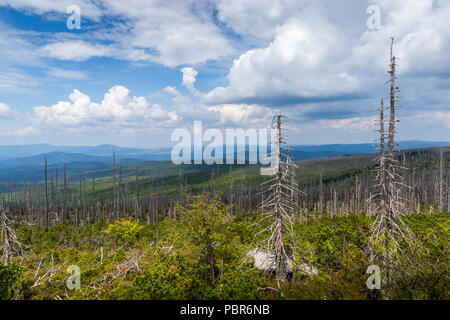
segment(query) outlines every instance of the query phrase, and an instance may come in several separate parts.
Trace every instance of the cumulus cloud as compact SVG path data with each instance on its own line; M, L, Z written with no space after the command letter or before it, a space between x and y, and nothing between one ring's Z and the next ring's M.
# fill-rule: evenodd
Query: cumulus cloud
M196 81L196 77L198 73L194 68L190 67L186 67L181 69L182 74L183 72L182 83L183 85L187 87L192 94L196 94L199 92L195 89L194 84Z
M157 104L150 106L147 100L143 97L129 96L130 91L124 86L117 85L109 89L100 103L92 102L89 96L76 89L69 95L70 101L61 101L54 105L49 107L45 106L39 106L34 108L34 116L37 123L78 129L83 128L103 128L107 130L112 127L117 126L125 128L128 127L149 127L154 124L156 119L159 126L167 125L176 122L179 118L174 110L169 111Z
M218 113L220 116L220 120L216 123L219 125L238 125L263 124L267 124L270 117L272 113L268 108L256 105L238 104L225 104L221 105L217 105L213 106L207 108L208 111Z
M257 1L249 0L220 0L217 5L218 15L218 19L225 23L237 33L270 40L274 37L277 26L284 24L285 21L303 9L306 5L308 1L298 0L280 0L276 1L270 0L261 0Z
M180 96L180 94L176 88L172 86L168 86L163 89L163 92L174 96Z
M365 131L372 119L370 111L375 109L380 97L386 96L388 90L384 85L387 79L390 37L396 36L394 51L399 58L398 83L402 91L402 103L409 112L406 119L419 125L420 121L429 125L434 123L447 126L449 104L450 44L450 2L443 0L369 0L322 1L300 0L255 1L249 0L180 1L104 0L93 1L75 0L70 3L79 4L84 13L90 6L95 9L89 19L107 18L114 22L111 26L95 26L91 32L73 34L59 33L32 43L24 40L27 36L15 31L13 38L0 30L0 52L18 58L30 55L33 65L41 63L35 56L68 61L84 61L99 56L138 62L151 62L178 69L182 72L182 83L191 93L185 97L171 84L158 93L162 101L152 104L142 97L132 97L125 87L111 88L100 103L92 102L88 96L77 90L73 91L68 101L62 101L52 106L36 107L34 116L40 123L65 125L70 127L97 126L101 123L120 125L123 130L133 130L132 125L141 127L143 122L150 122L156 125L203 119L219 125L250 123L263 119L268 106L282 108L290 120L302 125L309 122L320 127L335 130ZM0 0L0 5L7 5L33 13L65 13L66 2L16 0ZM36 81L31 75L12 67L13 62L7 61L9 74L0 71L0 90L17 90ZM195 88L198 71L208 69L211 61L222 69L226 66L223 78L215 78L208 84L216 87L203 94ZM366 8L372 4L380 6L382 26L380 30L366 30ZM53 76L65 79L83 79L87 74L73 70L50 69L46 66L44 71ZM235 58L230 67L230 58Z
M395 35L394 53L399 59L399 84L403 92L404 103L415 112L431 106L438 109L448 109L448 103L442 102L450 95L447 84L450 71L450 33L448 27L450 16L450 5L448 1L377 0L370 3L381 7L382 25L379 30L367 30L365 20L356 19L355 15L365 17L368 4L347 0L347 4L361 11L352 13L339 9L340 4L325 1L325 5L310 1L280 1L259 5L249 1L220 1L218 17L237 32L264 39L274 39L265 46L247 51L235 60L227 75L228 85L215 88L203 96L205 102L210 104L243 103L254 103L284 108L296 119L304 121L308 119L338 119L326 125L347 125L355 130L362 117L372 111L379 98L386 95L387 89L384 85L387 79L386 72L388 68L390 37ZM341 119L353 119L348 122Z
M273 42L267 48L250 50L235 60L228 75L229 85L225 87L218 87L209 92L205 97L205 101L212 103L216 102L265 100L269 103L274 100L288 100L295 97L299 100L321 97L336 97L353 93L359 87L360 83L357 75L352 74L342 65L335 58L341 46L340 36L336 29L325 21L315 20L316 27L312 28L309 24L297 19L292 19L279 28Z
M400 59L399 75L408 74L426 74L450 72L450 57L448 53L450 49L450 34L449 30L450 10L450 5L449 1L424 0L420 1L404 0L393 1L377 0L373 2L382 9L384 21L381 29L364 32L360 38L361 43L352 50L355 58L355 62L365 69L386 70L388 62L384 56L379 54L380 50L388 51L389 42L385 40L395 35L395 53Z

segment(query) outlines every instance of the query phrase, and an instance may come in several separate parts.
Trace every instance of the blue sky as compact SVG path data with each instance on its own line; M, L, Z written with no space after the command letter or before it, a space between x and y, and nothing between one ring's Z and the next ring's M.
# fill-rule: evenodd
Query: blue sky
M120 0L0 0L0 144L50 143L60 145L92 145L108 143L126 146L153 147L172 145L170 134L177 128L192 128L194 120L202 120L205 127L224 129L230 127L253 128L268 127L272 111L279 109L289 117L287 123L291 144L351 143L368 142L375 140L374 125L379 98L388 96L387 79L389 37L396 36L394 51L399 58L398 84L401 89L399 117L399 140L450 140L450 2L441 0L369 0L321 1L299 0L200 0L194 1ZM81 9L81 29L68 29L65 22L72 13L66 10L72 4ZM374 19L379 11L380 25L374 24Z

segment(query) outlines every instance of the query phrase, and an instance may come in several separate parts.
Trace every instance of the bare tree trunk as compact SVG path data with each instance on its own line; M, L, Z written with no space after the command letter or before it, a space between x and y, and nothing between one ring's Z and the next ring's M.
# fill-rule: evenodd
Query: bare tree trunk
M441 214L443 212L444 202L444 192L443 187L444 189L443 176L443 150L441 147L439 154L439 204L438 209Z
M63 221L66 221L68 218L68 201L67 186L68 188L67 182L66 165L64 162L64 208L63 217L64 215Z
M232 168L230 165L229 176L229 201L230 209L229 207L230 213L231 216L233 213L233 179L232 172Z
M55 209L56 214L60 223L61 223L61 219L59 209L59 179L57 167L55 169L56 190Z
M113 206L114 218L117 218L117 214L116 209L117 211L116 204L117 199L116 196L116 163L115 150L113 150Z
M323 211L323 180L322 176L323 168L321 168L320 171L319 191L319 208L318 210L320 215L322 215Z
M379 200L377 210L377 216L372 226L372 234L369 241L369 245L372 253L372 259L377 258L384 268L384 281L388 289L392 279L394 270L396 266L396 260L402 257L397 254L395 260L393 255L399 253L405 253L398 238L401 237L406 243L411 248L415 240L415 237L407 225L402 221L401 217L404 213L405 208L404 197L401 192L405 187L405 181L400 174L400 170L394 155L396 143L394 143L396 118L396 93L398 89L395 85L396 59L392 52L393 38L392 39L390 57L390 112L388 138L388 153L386 158L384 154L384 136L383 105L380 109L380 163L377 176L376 183L379 189L378 194ZM384 249L381 251L377 247L381 245Z
M48 209L49 205L48 200L48 189L47 172L47 158L45 158L45 195L45 212L46 222L46 226L49 227L49 216Z
M97 202L96 204L95 189L95 178L96 177L92 176L92 200L91 198L92 204L92 217L94 217L94 221L97 220L97 212L96 208Z
M89 222L87 215L87 204L86 187L86 182L85 175L83 175L83 199L84 197L83 206L83 219L86 223L90 223Z
M295 165L290 161L289 152L289 148L283 147L288 150L287 154L282 152L282 148L286 143L283 137L281 123L282 114L278 110L278 114L274 117L274 121L273 125L277 132L276 140L272 142L271 153L276 155L276 160L277 170L274 178L265 183L270 183L267 190L268 197L264 199L264 201L261 206L264 211L264 218L270 218L274 222L269 226L270 235L268 239L263 240L263 243L267 243L267 250L274 252L275 271L277 280L285 281L288 270L288 256L285 247L285 236L286 232L292 232L293 213L295 205L291 202L293 192L299 193L296 183L296 179L291 177L295 174Z
M138 167L136 167L135 187L135 193L136 191L135 200L135 215L136 221L139 221L140 218L139 217L138 210L139 212L139 205L138 201L139 197L139 188L138 171Z

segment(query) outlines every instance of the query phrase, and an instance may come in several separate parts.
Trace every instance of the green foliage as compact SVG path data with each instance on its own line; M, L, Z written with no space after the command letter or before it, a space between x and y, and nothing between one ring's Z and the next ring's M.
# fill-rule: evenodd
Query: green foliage
M143 228L139 223L134 221L132 217L122 218L113 223L108 225L108 226L103 232L112 236L115 241L123 243L130 244L136 241L138 236L140 232Z
M332 217L323 217L319 219L310 220L304 223L296 223L294 226L295 240L299 247L299 251L303 253L309 261L322 265L332 267L337 267L343 264L343 259L351 244L362 249L367 243L370 225L370 220L363 214L350 214L349 216L343 217L338 216Z
M44 229L22 226L17 228L18 240L31 247L20 269L13 263L7 266L0 265L0 298L5 299L52 299L58 296L67 299L306 299L365 299L374 297L374 292L366 288L367 267L371 264L365 252L372 220L363 214L350 214L346 216L323 217L294 222L292 239L287 239L298 247L294 255L294 267L299 267L307 261L311 262L318 271L318 275L308 276L300 272L295 273L291 282L281 283L279 288L273 277L257 270L250 264L244 264L244 258L258 229L253 226L260 216L245 214L235 217L229 216L229 208L216 197L205 194L200 196L187 197L186 206L176 208L177 219L169 218L161 219L159 224L140 224L131 219L122 219L110 224L100 222L77 227L69 223ZM444 213L431 215L419 214L407 215L404 219L416 235L422 245L413 255L413 264L399 259L400 268L409 271L395 273L395 282L389 292L389 299L449 299L449 276L450 264L448 251L450 215ZM66 268L72 264L81 267L81 290L68 290L66 286ZM50 280L30 290L31 284L36 281L35 274L42 277L51 266L55 270L61 268Z
M232 233L230 229L232 222L232 218L228 214L228 209L220 199L220 194L213 197L206 195L188 197L188 204L183 208L181 208L182 218L181 222L185 227L183 231L187 246L194 254L199 257L199 261L206 267L208 273L208 277L211 284L215 283L218 271L218 262L221 261L227 263L233 259L239 250L238 236Z
M136 277L134 283L138 290L133 294L142 299L198 299L200 294L207 288L206 282L200 278L198 270L196 269L197 263L191 259L179 254L168 255L163 253L155 254L151 267L146 269L143 275Z
M12 299L17 291L19 290L20 286L19 280L21 272L20 267L15 264L3 265L5 264L0 263L0 300L8 300Z
M260 278L260 274L252 268L231 264L223 265L214 286L211 286L207 278L201 275L207 271L207 267L199 260L181 253L168 254L164 252L158 252L153 256L151 267L147 268L141 276L136 276L133 290L129 292L131 298L140 299L155 299L159 300L172 299L256 299L260 298L257 288L264 285L264 280Z

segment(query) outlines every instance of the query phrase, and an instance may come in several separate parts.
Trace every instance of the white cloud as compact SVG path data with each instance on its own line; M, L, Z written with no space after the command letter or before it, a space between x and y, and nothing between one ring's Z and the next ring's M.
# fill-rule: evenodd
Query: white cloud
M268 108L256 105L238 104L225 104L221 105L217 105L206 108L210 112L214 112L220 114L220 119L217 125L239 125L241 126L253 124L263 124L268 125L271 114L272 114Z
M75 89L68 101L61 101L52 106L36 107L34 116L42 123L65 125L76 131L77 127L117 127L126 132L150 125L155 126L201 119L222 125L249 123L263 119L267 105L280 107L297 123L305 124L309 122L327 129L362 131L370 124L371 117L366 117L388 90L384 86L388 61L389 37L396 35L395 53L399 58L399 85L402 90L403 105L409 115L402 118L419 125L421 121L429 126L436 124L448 127L450 56L450 30L450 2L442 0L373 0L369 1L347 0L343 4L334 0L315 1L307 0L228 0L200 1L119 0L79 1L69 1L81 6L83 15L87 8L93 7L92 19L103 17L114 20L113 26L94 25L89 32L75 33L64 32L32 36L16 30L12 33L0 31L0 53L6 57L0 63L0 91L20 91L23 87L36 85L37 78L17 68L15 63L38 66L48 59L39 58L39 54L48 58L71 61L83 61L97 57L107 57L132 61L140 65L150 62L180 68L183 75L182 83L193 96L184 96L171 84L159 92L158 103L149 103L144 97L130 97L128 89L123 87L109 90L102 102L92 102L88 96ZM209 69L209 63L202 66L197 65L212 60L219 60L219 70L228 64L230 56L236 58L224 79L213 79L210 83L222 84L204 95L196 89L197 70ZM20 8L36 14L56 12L64 16L67 1L0 0L0 5L10 4L14 8ZM374 31L366 31L366 8L370 3L381 7L382 29ZM63 79L86 79L86 72L43 67L44 72ZM167 101L171 103L170 108L165 107Z
M51 76L58 78L66 79L79 80L83 80L88 79L88 76L86 72L77 70L71 70L55 68L50 68L48 72L47 73Z
M170 67L186 64L193 65L211 60L216 60L231 54L234 52L232 45L214 22L212 9L209 3L192 0L180 1L171 0L167 1L152 1L130 0L125 3L121 0L110 0L104 2L108 14L120 15L126 18L130 33L121 39L122 44L134 48L141 48L152 52L156 51L157 54L152 54L151 60Z
M229 83L228 87L218 87L214 89L205 96L205 101L212 103L216 102L241 101L248 99L267 99L297 97L305 98L326 97L343 95L354 93L359 86L358 77L348 71L335 59L342 47L340 40L340 35L335 28L326 22L315 19L315 27L297 19L292 19L285 23L282 27L278 28L275 39L267 48L250 50L235 60L228 76Z
M443 124L446 128L450 128L450 111L423 111L411 116L407 117L408 121L412 121L415 126L420 127L425 127L430 125L437 126L437 124ZM445 138L448 139L448 136Z
M214 21L212 8L209 3L192 0L181 1L169 0L162 1L154 0L129 0L125 3L121 0L103 0L94 2L85 0L73 1L43 1L21 0L17 1L1 0L0 5L9 5L16 9L26 10L38 14L53 12L64 14L64 19L68 16L65 12L69 4L80 5L82 22L84 16L96 20L102 17L118 18L121 22L115 22L112 27L108 26L77 36L69 35L55 36L52 42L43 46L41 53L46 56L63 60L83 61L95 57L110 57L133 61L143 61L157 63L171 67L187 64L193 65L211 60L217 60L235 53L233 46Z
M176 122L178 119L176 112L166 110L159 105L155 104L150 107L148 101L143 97L130 97L128 88L117 85L111 88L104 96L103 100L99 103L92 102L89 96L76 89L69 96L70 101L61 101L51 107L39 106L34 108L34 115L36 123L57 126L63 126L76 130L94 128L101 128L108 130L113 127L119 127L124 128L128 127L147 128L153 125L163 126Z
M230 1L219 2L219 18L240 33L273 40L264 47L249 50L236 59L227 76L228 85L215 88L203 96L205 102L210 104L225 103L254 103L279 106L303 121L307 119L337 119L335 126L346 124L356 130L361 117L370 112L374 103L387 94L386 82L389 59L390 36L395 35L394 53L398 58L398 83L403 92L401 101L404 107L415 108L414 112L431 104L441 109L450 108L445 99L450 93L446 85L450 71L450 31L448 22L450 18L450 2L427 0L422 1L406 0L391 1L385 0L371 1L381 8L382 29L373 31L366 30L366 4L358 1L347 1L357 12L350 12L344 8L339 8L340 3L328 1L321 3L306 1L293 2L288 0L259 4L249 1ZM352 121L338 120L344 118Z
M361 37L360 44L353 49L353 54L355 58L355 63L359 64L364 69L369 69L379 71L388 69L388 61L385 55L379 55L380 50L387 52L389 44L389 37L395 36L395 55L400 58L399 74L418 73L440 73L444 71L450 72L450 57L448 53L450 49L450 34L449 30L450 12L450 5L449 1L433 0L423 0L419 1L409 0L388 1L384 0L377 0L373 2L381 7L384 22L380 30L366 31Z
M60 42L49 44L41 48L42 55L45 56L62 60L68 60L81 61L89 59L93 57L112 56L112 51L113 49L107 46L93 45L84 41L80 40L67 40L69 41Z
M163 92L174 96L180 96L180 94L176 88L172 86L168 86L163 89Z
M18 119L20 115L19 111L16 110L12 108L8 105L4 103L0 102L0 119L12 120L16 120Z
M23 9L36 14L40 15L51 12L55 12L66 15L67 9L70 5L76 5L80 7L82 16L87 17L91 19L98 19L101 15L101 9L93 2L89 0L60 0L56 1L52 0L0 0L0 6L9 6L15 9Z
M375 122L377 119L377 117L374 116L370 117L357 117L341 119L326 119L318 120L315 122L323 128L334 129L341 129L347 131L371 131L375 130Z
M181 69L182 74L183 72L182 84L187 87L192 94L196 94L199 92L195 89L194 84L196 80L196 75L197 77L198 73L194 68L190 67L186 67Z
M25 136L39 133L40 131L37 129L31 126L28 126L28 127L21 129L16 130L13 134L19 136Z
M0 131L0 136L16 136L21 137L36 134L40 132L39 130L31 126L29 126L27 127L15 130L5 131Z
M217 5L218 14L218 18L232 28L239 34L250 35L258 38L271 39L274 37L277 26L284 24L285 21L300 11L305 7L306 1L300 0L261 0L257 1L251 0L220 0Z
M38 67L43 65L39 60L39 56L37 52L38 46L23 38L34 34L35 33L21 30L13 29L9 27L0 21L0 65L5 65L10 67L13 65L21 65Z
M8 118L10 117L12 113L12 109L7 104L3 103L0 102L0 118Z

